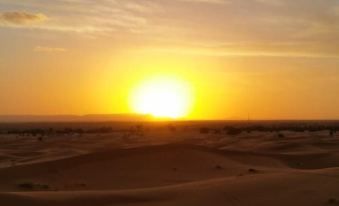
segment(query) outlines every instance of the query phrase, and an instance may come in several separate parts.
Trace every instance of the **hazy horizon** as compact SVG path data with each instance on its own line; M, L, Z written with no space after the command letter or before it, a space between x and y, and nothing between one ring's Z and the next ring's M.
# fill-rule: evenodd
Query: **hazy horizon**
M310 119L294 118L278 119L270 118L272 119L239 118L235 117L225 118L219 118L207 119L201 118L202 119L195 118L197 119L192 118L184 117L178 119L176 118L169 118L165 117L161 118L155 117L149 114L127 113L123 114L86 114L82 115L68 114L48 114L42 115L28 114L6 115L0 115L0 123L9 122L71 122L91 122L91 121L95 122L126 121L130 122L137 121L135 122L146 121L241 121L245 122L250 121L250 122L263 121L322 121L339 121L339 118L325 119Z

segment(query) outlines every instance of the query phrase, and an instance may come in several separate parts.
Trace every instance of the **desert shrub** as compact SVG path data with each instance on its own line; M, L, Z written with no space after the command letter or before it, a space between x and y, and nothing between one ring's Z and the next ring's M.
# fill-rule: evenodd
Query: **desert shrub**
M227 130L227 134L230 135L238 135L242 133L242 130L237 128L231 128Z
M92 133L109 133L113 132L113 129L110 127L102 127L94 129L93 129L89 132Z
M248 170L249 173L254 173L258 172L256 169L250 168Z
M22 182L24 183L20 183L19 182L18 187L22 189L30 190L34 189L34 183L30 182Z
M242 132L248 130L245 128L238 128L231 126L226 126L222 129L229 135L238 135L242 133Z
M210 128L202 127L204 128L200 128L199 132L200 130L200 133L204 134L208 134L210 132Z
M328 199L328 203L331 204L337 204L338 203L337 199L333 198L329 198L331 199Z
M280 138L284 138L286 136L284 134L280 133L278 133L278 137Z
M334 136L335 132L335 130L330 130L329 133L330 136Z
M223 168L221 165L217 165L216 164L215 169L220 170L224 169Z
M50 188L49 185L45 184L35 183L30 181L26 181L26 182L19 183L17 186L22 189L27 190L46 190Z

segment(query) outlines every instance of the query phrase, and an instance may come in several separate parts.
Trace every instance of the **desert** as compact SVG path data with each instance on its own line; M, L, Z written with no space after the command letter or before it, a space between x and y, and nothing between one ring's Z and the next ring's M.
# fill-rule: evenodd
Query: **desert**
M61 125L46 124L35 123L29 124L6 124L1 126L1 133L0 205L15 205L337 205L339 197L339 135L333 130L335 123L323 123L321 127L312 122L275 123L221 122L155 122L150 123L111 123L75 124L65 123ZM50 131L64 131L64 125L75 128L64 134ZM38 126L46 133L28 134ZM84 130L81 134L77 133L80 127Z

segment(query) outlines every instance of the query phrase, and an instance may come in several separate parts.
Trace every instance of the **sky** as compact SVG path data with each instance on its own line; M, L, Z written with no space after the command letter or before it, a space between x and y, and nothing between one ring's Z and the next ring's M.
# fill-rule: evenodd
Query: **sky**
M186 119L247 119L248 115L252 119L339 119L339 0L156 0L0 0L0 115L19 114L77 114L134 113L129 104L131 91L153 76L171 76L189 83L193 87L194 99Z

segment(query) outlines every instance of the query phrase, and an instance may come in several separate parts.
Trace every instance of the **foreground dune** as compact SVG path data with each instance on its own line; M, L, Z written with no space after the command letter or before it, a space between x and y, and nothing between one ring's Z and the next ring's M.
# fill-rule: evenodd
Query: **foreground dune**
M183 140L152 145L145 143L140 144L136 147L119 148L115 147L104 147L100 150L96 149L60 158L53 158L16 165L0 169L0 205L99 205L231 205L318 205L339 204L339 156L337 151L338 139L334 138L306 136L291 136L282 140L260 134L241 138L227 137L218 138L214 136L189 138Z

